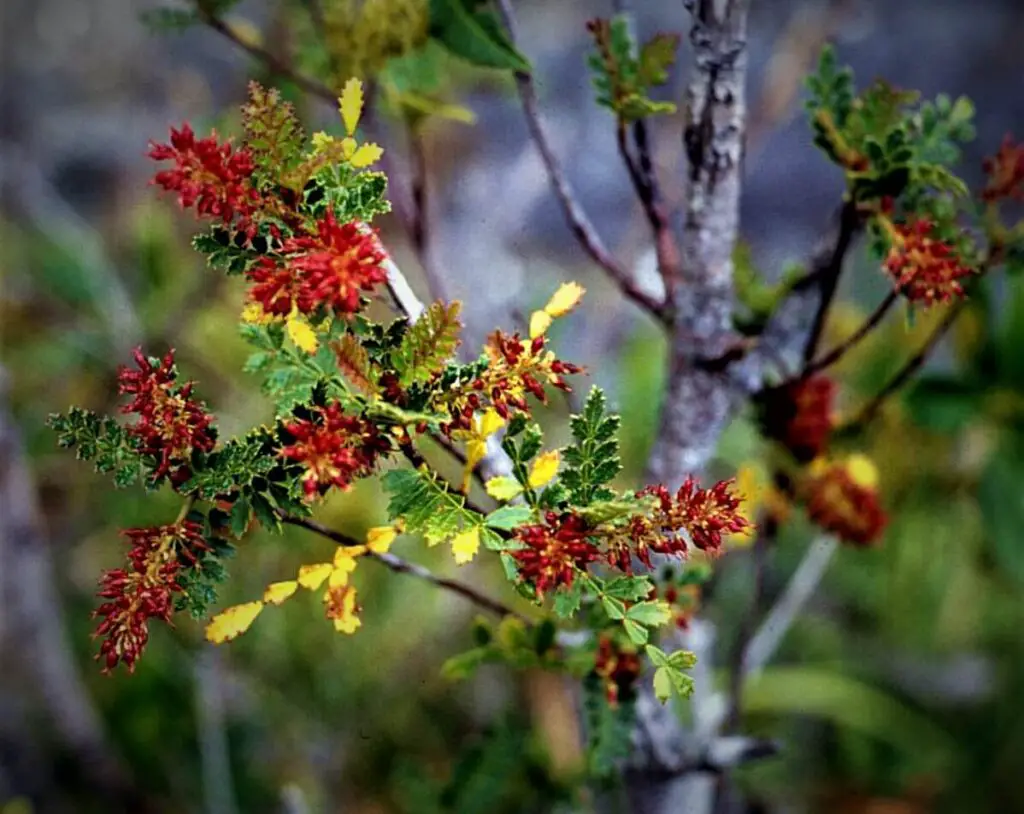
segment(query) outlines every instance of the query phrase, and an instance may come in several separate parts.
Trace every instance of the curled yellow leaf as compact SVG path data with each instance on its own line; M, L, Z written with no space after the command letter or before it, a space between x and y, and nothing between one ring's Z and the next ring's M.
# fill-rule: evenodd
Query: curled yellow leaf
M331 588L324 594L325 614L327 618L333 621L336 630L347 634L353 634L361 625L361 621L357 615L360 609L356 602L356 589L351 586L336 586Z
M397 530L392 526L384 526L369 529L366 538L366 546L369 551L378 554L387 553L398 534Z
M321 563L301 566L298 573L298 583L304 588L311 590L315 590L321 586L331 573L334 567L331 563Z
M454 537L451 542L453 554L456 564L465 564L472 560L479 549L480 545L480 528L476 525L463 531Z
M551 450L540 455L532 464L528 479L528 482L531 487L536 488L543 486L551 481L557 473L560 463L560 455L558 450Z
M522 487L514 478L507 476L499 476L489 479L485 486L488 495L499 501L507 501L512 499L522 492Z
M584 288L575 282L569 282L561 285L556 291L543 310L551 317L561 317L570 311L578 304L585 292Z
M349 136L353 136L360 119L363 107L363 87L360 79L350 78L345 84L339 99L339 106L342 119L346 130Z
M298 582L294 580L271 583L266 589L263 596L263 602L269 604L280 605L294 594L298 587Z
M213 617L206 628L205 634L208 641L218 644L233 640L246 631L264 607L264 603L259 600L230 607Z

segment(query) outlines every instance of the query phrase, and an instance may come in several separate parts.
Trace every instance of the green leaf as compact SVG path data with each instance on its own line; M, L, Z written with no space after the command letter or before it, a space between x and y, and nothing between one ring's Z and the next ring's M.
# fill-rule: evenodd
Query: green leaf
M633 602L643 599L649 595L654 586L648 576L621 576L605 584L603 590L606 595L618 599Z
M124 488L142 480L146 468L143 459L136 447L136 441L111 417L101 417L90 411L73 406L66 414L54 414L49 417L48 424L57 434L58 444L62 447L75 449L78 459L92 461L97 472L112 474L116 488Z
M604 609L609 618L613 620L622 620L626 614L626 609L624 604L621 600L605 595L601 595L601 602Z
M555 613L560 617L564 619L572 618L580 608L583 592L582 582L575 579L571 586L567 588L563 586L558 589L554 595L553 608Z
M490 13L477 9L475 0L430 0L430 34L452 53L477 66L517 71L527 73L532 69L529 63L514 47L496 19Z
M245 142L251 153L257 169L257 177L267 186L285 185L294 188L289 181L289 172L295 169L303 157L305 135L291 104L283 100L278 89L266 89L253 80L249 85L249 94L247 102L242 108L242 121L246 136Z
M608 502L614 498L614 494L603 486L614 478L622 468L616 434L620 424L618 416L605 415L605 400L603 392L595 386L590 392L581 414L573 416L570 423L576 445L566 449L563 457L567 465L560 479L569 491L570 500L574 505L585 507L595 502Z
M692 695L694 688L694 682L692 677L670 666L661 666L656 669L653 678L653 686L657 699L664 704L671 698L673 691L683 698L687 698Z
M489 528L504 530L511 530L530 522L534 519L534 512L528 506L518 505L509 505L501 507L488 515L484 522Z
M626 618L635 622L652 627L657 627L668 623L672 617L670 606L666 602L659 600L648 600L630 606L626 613Z
M658 33L649 40L640 50L638 71L640 82L646 87L664 84L668 78L668 72L675 62L680 39L678 34Z
M633 644L640 646L644 645L648 641L649 635L648 629L638 622L628 618L622 620L623 627Z
M410 326L400 345L391 355L392 363L402 387L407 388L416 383L425 383L435 376L452 357L459 342L460 323L458 319L461 304L457 301L447 304L439 301L432 304L415 324Z
M432 545L449 540L466 528L478 525L479 515L465 508L465 497L453 492L432 473L419 470L404 470L392 470L383 477L383 485L390 495L388 510L390 520L403 519L408 532L421 534L428 543Z

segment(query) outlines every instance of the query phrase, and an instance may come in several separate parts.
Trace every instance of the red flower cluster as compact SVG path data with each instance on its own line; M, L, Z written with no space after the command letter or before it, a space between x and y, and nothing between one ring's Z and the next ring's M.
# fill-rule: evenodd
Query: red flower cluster
M1017 200L1024 200L1024 143L1016 143L1010 135L1006 135L998 151L995 155L984 160L983 167L988 180L981 194L983 200L990 202L1004 198L1013 198Z
M516 333L510 336L499 330L489 337L485 350L490 364L470 385L471 392L467 396L454 398L450 404L451 422L443 428L446 433L458 429L471 430L473 413L485 407L487 400L501 417L506 419L514 412L528 413L530 409L525 395L531 394L542 403L548 402L542 381L568 392L572 390L563 376L582 373L583 367L557 359L552 351L546 349L547 335L541 335L528 342Z
M263 257L246 275L255 284L250 291L250 299L260 304L265 313L280 316L288 315L294 307L307 315L324 307L338 314L352 314L360 309L362 292L372 292L375 286L386 281L386 272L383 266L386 256L375 232L359 222L339 224L331 211L317 223L317 235L304 235L284 239L280 258Z
M332 485L346 490L355 479L366 475L373 469L379 457L391 450L391 443L373 424L360 417L345 414L340 404L336 402L324 407L317 408L313 418L292 422L284 428L294 438L293 443L281 449L281 456L304 464L307 470L303 478L304 489L308 497L325 493Z
M794 383L767 391L763 397L761 418L767 437L776 439L789 449L797 460L807 462L814 459L824 450L833 427L833 406L837 388L836 382L826 375L817 375Z
M867 546L878 541L887 524L887 517L880 504L878 494L873 484L858 478L855 471L845 464L836 462L812 468L810 481L807 491L806 504L809 517L823 529L833 533L845 541L861 546Z
M657 499L654 512L650 517L638 516L632 519L629 531L635 555L650 568L650 552L672 555L685 555L688 545L687 536L698 549L715 552L722 546L722 534L743 532L751 525L740 511L741 499L731 492L732 480L721 481L708 489L698 487L695 479L691 475L673 497L663 485L647 487L636 496L654 495ZM617 563L627 571L627 563Z
M609 706L616 707L620 700L631 697L635 690L635 686L641 674L641 662L638 653L620 649L609 636L600 636L594 671L604 684L606 698Z
M908 223L895 226L896 235L884 265L885 270L891 275L896 289L911 301L931 305L937 302L944 302L965 293L960 280L973 274L973 270L963 265L952 246L934 237L935 226L930 220L918 218Z
M205 138L197 139L189 124L185 122L180 129L171 129L170 144L152 144L147 156L158 161L174 161L174 167L157 173L152 182L166 190L178 193L179 205L186 209L194 206L200 216L213 218L229 224L237 216L245 222L259 206L260 196L250 181L255 167L252 156L247 148L233 149L229 141L218 142L216 132Z
M182 483L191 475L188 466L193 450L208 452L216 446L211 417L203 404L192 399L193 382L178 385L173 350L168 351L157 367L138 348L132 353L139 370L122 366L118 375L119 393L133 395L133 400L122 408L122 412L139 415L139 421L128 429L129 434L139 439L141 453L160 459L153 478L157 479L169 474L174 485Z
M588 527L586 522L576 514L567 513L560 516L552 511L545 515L545 524L522 526L516 530L516 538L525 544L525 548L508 552L516 560L522 579L534 586L539 597L549 590L562 585L571 586L578 570L597 559L600 553L596 545L588 539Z
M102 577L98 596L105 600L92 614L101 619L94 636L104 637L97 659L104 663L104 672L110 672L121 661L131 673L148 641L148 621L153 618L169 623L173 610L173 595L183 590L176 578L184 561L194 563L197 553L208 549L199 524L187 520L178 524L122 531L131 546L128 555L130 568L110 570Z

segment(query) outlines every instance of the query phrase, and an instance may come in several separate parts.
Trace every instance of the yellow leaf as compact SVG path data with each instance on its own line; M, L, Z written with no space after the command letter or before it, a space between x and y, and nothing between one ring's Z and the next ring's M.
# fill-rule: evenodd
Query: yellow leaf
M486 438L498 431L504 426L505 421L494 408L488 408L478 420L478 433L480 437Z
M350 136L354 134L362 113L363 103L363 89L362 82L355 78L350 78L345 84L339 100L340 111L346 131Z
M463 531L454 537L451 542L453 554L456 564L464 564L471 561L479 549L480 545L480 529L477 525Z
M314 153L320 153L329 147L334 143L335 139L325 132L321 131L313 134L311 141Z
M301 566L298 573L298 581L301 586L309 590L315 590L321 586L331 573L334 567L331 563L322 563Z
M316 333L305 319L297 315L292 315L287 320L286 327L289 337L296 346L308 354L312 354L317 350L318 344Z
M575 282L561 284L544 308L545 312L552 317L559 317L565 315L577 305L585 292L584 288Z
M540 455L532 464L528 480L530 487L537 488L544 485L551 481L557 473L560 463L560 455L558 450L551 450Z
M360 168L372 165L378 161L384 153L383 148L373 143L366 143L359 146L349 158L351 165L356 168Z
M529 328L531 340L544 334L552 323L552 316L545 310L539 310L532 313Z
M219 644L232 640L246 631L265 606L261 601L253 601L228 608L212 618L206 629L206 637L208 641Z
M325 614L328 619L333 620L335 629L340 632L351 634L362 625L357 615L359 608L356 602L356 588L349 586L334 586L324 594Z
M347 585L351 574L357 567L356 557L366 549L360 545L358 551L354 551L349 547L339 547L336 552L333 567L329 577L328 584L331 588Z
M263 596L263 602L275 605L280 605L294 594L298 587L298 582L294 580L271 583L266 589Z
M378 554L387 553L397 536L398 532L393 526L386 526L372 528L368 530L366 540L366 546L369 551Z
M498 476L488 480L485 487L488 494L495 499L501 501L506 501L510 500L522 492L522 488L519 483L509 476Z
M245 305L242 312L241 318L243 322L250 324L260 324L266 320L266 315L261 305L255 302L250 302Z
M342 153L343 157L348 161L356 151L359 143L352 137L346 137L341 140Z
M877 468L872 460L863 454L852 454L845 460L845 468L851 479L860 486L869 489L877 486L879 477Z

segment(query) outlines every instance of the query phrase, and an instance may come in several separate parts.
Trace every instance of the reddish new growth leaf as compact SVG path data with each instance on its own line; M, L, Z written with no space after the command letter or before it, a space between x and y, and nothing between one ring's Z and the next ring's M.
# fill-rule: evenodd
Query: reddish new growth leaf
M199 524L187 520L177 524L148 528L129 529L122 532L130 544L128 569L113 569L102 576L98 596L105 600L92 615L102 619L95 633L95 637L105 637L96 659L103 662L105 672L109 672L122 662L131 673L148 641L148 621L154 618L169 623L173 610L173 594L181 592L182 588L176 580L183 561L194 563L198 552L208 549Z
M817 375L779 388L766 391L762 406L762 420L766 436L777 440L790 450L796 459L803 462L811 461L824 450L833 427L833 406L837 388L836 382L826 375Z
M1012 136L1006 135L997 153L983 161L983 167L988 179L981 196L984 201L991 202L1006 198L1024 200L1024 144L1015 142Z
M602 679L608 704L612 707L616 707L620 701L631 698L635 690L635 686L641 674L641 662L637 653L620 649L609 636L600 636L594 672Z
M325 493L332 485L346 490L354 480L371 472L380 456L391 450L390 441L371 423L360 417L345 414L340 404L336 402L324 407L316 407L312 418L295 421L285 426L294 443L281 449L281 455L304 465L307 471L303 478L303 485L308 498Z
M523 526L516 530L516 537L527 547L509 552L516 561L523 580L533 585L539 597L548 591L561 585L571 586L578 570L599 558L599 551L596 545L587 538L588 526L580 516L569 513L560 516L552 511L545 515L545 524Z
M250 299L260 304L265 313L280 316L287 315L295 308L308 315L324 308L337 314L351 314L360 310L362 293L371 291L388 278L383 265L386 255L375 232L358 222L339 224L333 213L329 212L317 224L316 234L289 238L284 241L279 258L263 257L259 263L247 272L248 278L255 284L250 291Z
M244 223L259 206L260 196L250 182L255 166L250 151L246 148L233 149L230 141L218 142L216 132L205 138L197 139L189 124L185 122L180 129L171 128L170 144L152 143L147 156L158 161L174 161L174 167L157 173L152 182L166 190L178 193L179 205L186 209L194 207L200 216L221 220L226 224L239 217Z
M169 350L156 367L144 356L140 348L132 352L138 368L134 370L122 365L118 377L119 393L133 395L133 400L122 408L122 412L139 416L139 421L128 429L129 434L139 439L141 453L156 457L159 461L153 476L155 480L169 474L174 485L182 483L191 475L188 464L194 451L209 452L215 447L215 437L211 426L213 418L206 412L203 404L192 399L193 382L178 385L173 350Z
M807 492L807 509L809 517L823 529L833 533L843 540L859 546L868 546L878 541L887 524L887 516L881 506L872 476L866 477L861 473L859 462L842 462L826 463L811 468L811 479Z
M751 524L740 511L740 498L731 492L732 480L721 481L707 489L698 487L695 479L691 475L673 497L663 485L651 486L637 493L637 497L652 495L658 499L653 513L650 517L638 516L632 519L629 532L634 548L633 552L646 566L651 567L650 552L681 556L687 552L689 538L698 549L715 552L722 546L722 534L737 533L747 530ZM618 556L613 563L624 570L629 571L629 557Z
M927 219L917 218L908 223L895 225L892 246L884 263L885 270L891 275L896 289L910 301L929 305L965 295L960 280L973 274L973 270L963 265L954 248L936 237L934 223Z

